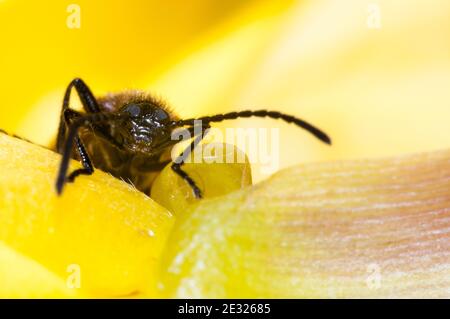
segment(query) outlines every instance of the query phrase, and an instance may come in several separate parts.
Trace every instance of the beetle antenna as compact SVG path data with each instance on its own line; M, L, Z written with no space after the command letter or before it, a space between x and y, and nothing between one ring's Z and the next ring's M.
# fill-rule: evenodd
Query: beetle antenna
M304 129L310 133L323 142L331 145L331 139L328 135L318 128L307 122L301 119L294 116L282 113L277 111L259 110L253 111L248 110L244 111L234 112L219 114L212 116L206 116L195 119L194 118L190 119L177 121L173 123L176 126L182 126L189 125L194 126L194 121L201 121L202 125L206 125L212 122L220 122L226 120L231 120L240 118L257 117L267 117L275 119L280 119L288 123L292 123Z

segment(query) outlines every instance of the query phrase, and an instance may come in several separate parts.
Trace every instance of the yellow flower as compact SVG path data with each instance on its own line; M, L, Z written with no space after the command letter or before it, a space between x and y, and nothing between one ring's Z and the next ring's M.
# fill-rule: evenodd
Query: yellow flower
M445 151L385 160L338 162L294 167L281 171L265 182L249 187L248 164L187 164L185 169L205 190L205 200L195 201L189 189L169 168L164 169L155 184L152 194L155 200L170 207L176 217L131 186L100 171L89 177L82 176L73 184L68 184L61 198L55 195L54 179L59 159L58 155L37 146L0 134L0 164L4 170L0 183L0 271L0 297L116 297L120 296L173 297L436 297L449 297L450 278L448 217L450 210L450 151Z
M17 141L1 133L1 150L0 161L3 165L0 190L0 209L1 215L0 238L2 242L12 249L35 260L46 268L44 270L62 278L58 286L55 281L55 291L65 292L66 284L76 291L78 283L87 291L101 296L124 296L142 291L153 286L158 259L174 221L173 215L143 194L136 191L129 185L100 172L89 179L82 179L74 185L69 185L64 195L60 198L55 195L54 187L55 171L59 162L59 156L55 153L23 141ZM23 267L18 269L10 263L7 277L16 276L21 279ZM30 281L30 291L27 284L22 286L24 296L36 295L34 281ZM6 251L4 263L20 258ZM9 289L0 292L2 296L9 296ZM43 294L47 289L44 284Z
M182 184L167 170L162 172L152 195L162 206L121 182L97 171L92 177L81 177L60 199L54 195L53 184L59 158L56 154L0 134L0 215L0 297L177 296L218 297L261 297L449 296L448 234L446 221L449 211L449 151L383 160L295 166L268 179L257 164L252 165L253 177L245 166L190 167L201 170L212 196L223 195L243 186L243 190L191 205ZM450 90L450 42L450 2L436 0L322 1L228 1L221 3L208 1L161 3L157 1L116 3L105 1L79 1L80 29L67 26L68 8L57 1L27 2L0 0L0 25L2 44L0 52L1 88L0 127L46 146L55 136L63 90L75 75L84 78L96 94L128 88L146 88L167 100L183 118L246 108L271 108L304 117L330 133L335 144L329 149L292 126L268 120L246 120L224 123L218 127L280 127L280 167L285 168L303 162L387 156L449 148L450 144ZM228 183L220 190L214 170L229 170ZM245 149L251 161L256 155ZM252 177L256 186L249 187ZM170 189L176 189L169 199Z

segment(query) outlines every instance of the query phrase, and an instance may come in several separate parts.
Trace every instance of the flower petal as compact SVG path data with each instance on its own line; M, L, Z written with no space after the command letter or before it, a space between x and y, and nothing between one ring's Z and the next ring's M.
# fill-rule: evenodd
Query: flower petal
M0 134L0 164L2 171L0 182L0 240L16 251L36 261L65 280L75 273L79 272L81 289L103 296L120 296L146 290L156 278L154 273L158 260L174 221L172 214L129 185L98 170L91 177L81 176L73 183L66 186L61 197L56 196L54 184L56 174L60 159L58 154L24 141ZM148 291L149 296L155 292Z
M299 166L281 171L268 180L254 186L221 198L205 200L189 213L179 218L170 238L170 245L165 255L160 286L165 295L176 297L290 297L450 297L450 150L389 159L341 162Z
M212 144L202 145L202 151L196 152L190 155L190 162L184 164L182 168L195 182L202 192L202 198L212 198L226 194L252 184L251 173L251 168L248 159L245 154L235 146L227 144L211 143ZM170 168L172 164L168 164L163 170L156 179L152 187L151 196L154 200L178 216L188 210L190 205L198 203L198 199L195 198L191 187Z

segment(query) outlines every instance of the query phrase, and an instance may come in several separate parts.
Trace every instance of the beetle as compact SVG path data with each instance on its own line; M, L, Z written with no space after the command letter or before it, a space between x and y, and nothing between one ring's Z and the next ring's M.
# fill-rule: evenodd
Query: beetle
M56 182L56 192L61 195L65 183L74 181L78 175L91 175L96 167L132 184L140 191L149 194L152 183L157 173L170 163L173 171L189 184L196 198L202 198L202 192L191 177L182 168L183 163L203 138L211 123L250 117L265 117L284 120L306 130L324 143L331 144L331 139L322 131L311 124L294 116L275 111L261 110L252 111L248 110L187 119L180 119L160 100L148 94L138 91L121 92L96 98L83 80L75 77L68 86L64 96L56 144L56 149L62 156ZM185 128L191 133L197 132L188 148L172 162L168 155L172 147L180 141L171 138L172 131L179 128ZM68 107L73 89L77 92L85 113L79 112ZM79 159L83 167L67 174L70 158Z

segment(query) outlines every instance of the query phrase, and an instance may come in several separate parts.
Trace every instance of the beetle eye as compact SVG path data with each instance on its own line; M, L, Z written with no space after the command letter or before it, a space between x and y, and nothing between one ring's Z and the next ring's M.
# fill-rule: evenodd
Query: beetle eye
M154 116L157 121L162 122L168 119L169 117L169 115L163 109L159 108L154 111Z
M141 107L136 104L127 104L123 110L123 111L129 114L133 117L137 117L139 116L141 112Z

